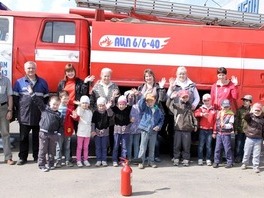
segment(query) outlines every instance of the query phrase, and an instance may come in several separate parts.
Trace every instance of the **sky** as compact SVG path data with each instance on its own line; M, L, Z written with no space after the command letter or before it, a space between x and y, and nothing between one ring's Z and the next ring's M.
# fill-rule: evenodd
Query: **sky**
M12 10L17 11L34 11L55 12L62 12L67 13L69 10L69 8L73 8L77 6L76 5L75 0L0 0L0 1ZM228 3L232 1L233 0L169 0L167 1L180 3L193 4L203 6L206 2L206 6L211 7L219 8L222 7Z

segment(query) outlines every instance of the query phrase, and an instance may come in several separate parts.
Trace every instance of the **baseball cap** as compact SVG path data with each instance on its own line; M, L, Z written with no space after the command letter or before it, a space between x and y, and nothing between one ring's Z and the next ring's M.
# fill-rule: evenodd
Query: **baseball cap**
M155 96L151 93L148 93L146 96L146 100L155 100Z
M185 96L189 96L189 92L186 90L180 90L182 91L178 91L180 92L178 93L180 98L183 98Z
M243 100L248 100L252 102L253 97L251 96L253 95L246 95L242 98L240 99Z
M224 107L230 107L230 101L228 99L224 99L226 100L223 100L221 106Z
M86 103L90 104L90 100L88 96L85 95L80 98L80 103Z

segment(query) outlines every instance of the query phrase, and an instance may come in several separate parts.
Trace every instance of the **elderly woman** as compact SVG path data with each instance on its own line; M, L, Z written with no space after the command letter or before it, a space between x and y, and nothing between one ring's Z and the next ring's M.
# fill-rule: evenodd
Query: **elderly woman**
M119 94L119 89L117 85L111 81L112 70L109 68L103 68L101 71L100 78L101 78L93 87L90 97L90 105L93 110L95 110L97 107L96 102L99 97L102 97L106 99L106 103L107 102L114 100ZM111 120L109 131L109 136L110 146L110 150L109 148L108 153L110 156L113 149L114 141L113 131L115 129L113 128L114 124L114 122L115 121Z
M178 68L176 74L176 79L174 78L170 78L169 81L169 87L167 92L167 96L170 97L172 93L172 92L176 91L177 92L181 90L187 90L189 94L189 101L192 105L192 110L195 110L200 101L200 97L197 89L195 83L190 80L187 76L187 70L185 67L181 66L179 67ZM176 97L177 100L180 97Z
M226 68L222 67L221 67L217 69L217 77L218 79L216 83L212 85L211 90L211 94L212 104L213 104L215 108L219 110L221 108L221 104L223 100L228 99L231 103L232 110L236 110L237 108L237 106L236 101L238 97L238 89L237 84L238 86L238 81L236 77L232 76L230 81L228 78L227 80L227 72Z
M112 70L109 68L103 68L101 71L100 78L101 78L93 87L90 98L91 107L94 109L96 108L96 102L99 97L103 97L105 98L107 102L113 100L119 93L119 89L117 85L111 81Z

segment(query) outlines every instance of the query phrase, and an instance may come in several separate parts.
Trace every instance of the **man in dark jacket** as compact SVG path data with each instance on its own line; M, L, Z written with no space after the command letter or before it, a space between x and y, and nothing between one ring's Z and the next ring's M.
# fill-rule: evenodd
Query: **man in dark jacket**
M38 157L39 139L38 140L39 132L39 123L41 115L41 112L31 99L30 95L26 87L31 86L35 94L46 103L48 102L49 94L48 85L46 81L36 75L36 67L37 67L36 63L32 61L29 61L24 64L24 68L26 75L16 81L14 87L13 91L14 97L14 103L18 118L20 134L20 142L19 159L16 165L24 165L27 161L28 154L29 148L29 134L32 129L32 148L34 161L37 162Z

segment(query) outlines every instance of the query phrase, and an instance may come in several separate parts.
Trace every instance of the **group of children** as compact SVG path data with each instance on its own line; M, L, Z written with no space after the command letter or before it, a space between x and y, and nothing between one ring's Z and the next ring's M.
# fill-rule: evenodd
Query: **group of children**
M147 165L156 169L157 165L154 162L154 157L155 145L158 133L161 129L164 121L164 115L160 108L156 105L156 97L151 93L146 93L135 103L133 99L137 92L132 90L126 95L117 96L117 94L113 95L113 101L107 101L104 97L99 97L96 102L97 107L93 112L90 108L90 100L88 96L82 96L79 102L72 104L69 103L69 95L67 91L60 92L58 96L52 96L48 106L45 106L43 102L37 98L30 87L27 88L29 92L42 113L40 124L40 132L39 136L40 144L38 165L41 170L45 172L56 167L62 167L62 155L65 155L65 166L74 166L70 161L70 145L71 137L74 131L74 120L78 121L77 140L76 158L78 167L87 166L91 166L88 160L88 156L90 137L94 137L96 153L96 162L95 166L108 166L107 161L107 151L109 131L111 120L114 119L114 145L112 158L114 167L117 167L119 162L119 148L121 145L121 158L140 159L138 167L142 169ZM264 119L262 111L262 105L256 102L251 108L252 96L247 95L242 98L243 102L243 106L238 109L236 117L230 107L230 101L226 99L221 104L221 109L217 110L212 106L210 94L204 94L202 98L203 105L193 112L191 104L189 102L189 94L187 90L181 90L171 94L166 103L167 107L174 114L174 134L173 157L173 166L179 166L181 158L184 166L189 166L190 161L191 133L200 129L199 137L198 158L198 165L203 165L204 158L202 153L206 145L206 155L205 159L208 166L212 165L211 159L212 155L212 138L216 138L213 167L218 168L222 158L222 149L224 148L226 160L227 160L226 168L232 168L234 161L234 156L231 145L231 133L234 132L238 135L241 133L245 134L246 139L244 144L241 137L237 143L236 156L237 160L242 160L242 169L246 169L249 164L249 159L253 151L253 167L255 172L259 173L259 161L264 129ZM148 156L146 159L146 152L148 148ZM48 154L48 161L45 160ZM76 109L74 105L78 105Z
M242 169L244 170L248 168L250 158L253 152L252 161L253 169L256 173L260 172L259 166L260 164L260 154L263 140L264 126L263 108L260 103L256 103L251 106L252 100L252 95L245 95L242 99L244 104L237 110L236 114L232 111L230 101L226 99L222 101L220 110L215 110L211 103L211 98L209 94L205 94L203 97L203 105L194 112L195 117L199 118L200 124L199 144L198 151L198 165L203 165L203 149L206 144L206 162L208 166L212 165L211 159L212 147L212 138L216 138L216 144L215 144L213 168L218 168L222 158L222 151L224 147L225 157L227 162L225 168L232 168L234 161L240 163L242 160ZM236 135L235 154L233 151L231 143L231 133L235 133Z

